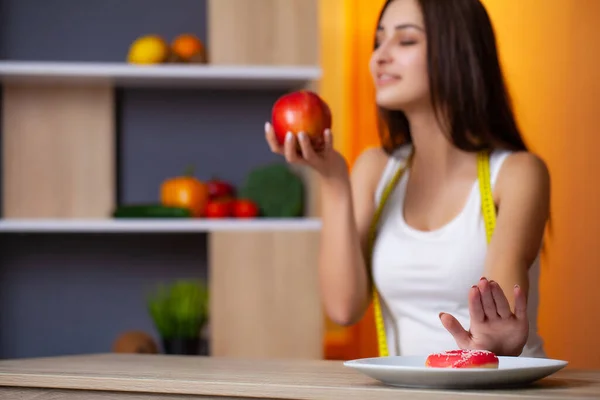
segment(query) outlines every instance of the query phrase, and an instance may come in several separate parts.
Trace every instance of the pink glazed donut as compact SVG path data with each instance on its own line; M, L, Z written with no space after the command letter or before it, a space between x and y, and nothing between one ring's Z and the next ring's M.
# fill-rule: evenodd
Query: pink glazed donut
M426 367L435 368L498 368L499 360L497 356L492 352L484 350L451 350L443 352L431 354L427 357L425 365Z

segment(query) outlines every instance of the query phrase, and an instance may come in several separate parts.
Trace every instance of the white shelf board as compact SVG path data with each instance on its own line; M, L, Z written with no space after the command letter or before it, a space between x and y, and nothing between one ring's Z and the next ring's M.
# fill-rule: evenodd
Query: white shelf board
M180 64L136 65L123 62L46 62L13 61L0 61L0 79L4 82L14 82L32 84L106 84L124 87L168 87L242 89L285 89L298 87L321 77L321 69L317 66L288 66L202 65Z
M83 220L71 219L0 219L0 233L38 233L42 232L55 233L120 233L136 232L147 233L209 232L224 231L316 231L321 229L321 221L317 218L302 218L280 219L259 218L255 219L109 219L105 220L87 219Z

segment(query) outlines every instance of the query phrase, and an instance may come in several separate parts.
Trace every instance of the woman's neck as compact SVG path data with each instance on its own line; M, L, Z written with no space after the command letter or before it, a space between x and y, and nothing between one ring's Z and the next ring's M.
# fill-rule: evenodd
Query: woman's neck
M427 175L433 175L441 177L457 172L469 164L474 155L459 149L452 144L448 135L441 126L433 113L430 112L426 113L408 115L409 119L411 135L413 144L414 154L412 162L413 168Z

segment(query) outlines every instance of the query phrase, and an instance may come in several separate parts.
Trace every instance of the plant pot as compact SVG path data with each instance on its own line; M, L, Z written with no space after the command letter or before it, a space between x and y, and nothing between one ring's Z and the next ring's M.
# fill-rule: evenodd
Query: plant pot
M208 344L206 339L197 337L195 338L174 338L162 339L163 347L165 354L178 355L208 355Z

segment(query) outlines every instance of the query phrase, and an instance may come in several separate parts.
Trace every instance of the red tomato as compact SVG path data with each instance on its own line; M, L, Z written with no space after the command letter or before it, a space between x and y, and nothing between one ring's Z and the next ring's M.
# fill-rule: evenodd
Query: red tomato
M239 199L234 202L233 209L233 215L237 218L253 218L259 216L259 209L257 205L253 201L246 199Z
M233 202L225 200L219 200L215 201L211 201L207 204L205 214L207 218L224 218L231 217L233 209Z

